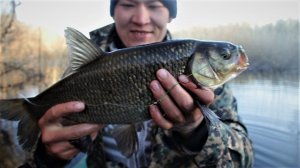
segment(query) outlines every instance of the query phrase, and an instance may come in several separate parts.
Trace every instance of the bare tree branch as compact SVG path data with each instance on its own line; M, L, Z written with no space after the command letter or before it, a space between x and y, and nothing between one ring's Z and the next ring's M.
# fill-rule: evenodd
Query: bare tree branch
M15 1L9 1L9 2L1 0L1 18L0 25L1 31L0 38L0 42L4 42L3 41L5 37L9 32L12 26L14 18L15 18Z

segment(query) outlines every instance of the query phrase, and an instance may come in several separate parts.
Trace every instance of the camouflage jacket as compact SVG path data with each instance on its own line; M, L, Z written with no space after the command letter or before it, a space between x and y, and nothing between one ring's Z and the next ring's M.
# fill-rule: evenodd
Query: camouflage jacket
M220 117L220 121L216 124L213 125L202 122L200 126L188 137L184 137L175 132L162 130L152 122L147 122L146 136L145 140L149 142L144 151L142 151L143 159L139 155L132 159L135 162L141 162L142 159L147 160L138 167L163 168L171 168L175 167L179 168L194 167L238 167L245 168L252 167L253 163L253 153L252 144L247 134L247 131L240 119L237 112L237 102L229 87L226 84L221 87L216 89L215 92L216 97L214 102L208 107L212 110ZM118 44L120 41L114 28L114 24L112 24L90 32L91 40L102 49L106 51L110 51L123 47ZM34 159L37 167L52 167L55 165L48 165L44 162L46 155L38 148L43 148L38 146ZM109 159L118 157L111 154L111 156L107 156L106 166L110 168L127 167L122 163L115 160L117 159ZM168 32L164 40L170 40L172 35ZM111 127L107 127L102 136L106 136L105 132L109 132ZM65 166L69 162L65 162L55 162ZM55 163L50 157L49 162ZM103 143L104 139L99 141Z
M228 85L224 85L221 87L216 89L215 92L216 97L214 102L208 107L212 110L221 118L217 125L208 125L202 124L198 127L205 127L196 130L190 137L186 138L180 136L175 133L164 131L161 129L155 132L157 126L152 123L150 131L152 145L149 154L149 163L148 167L158 168L189 167L240 167L245 168L252 167L253 163L253 152L252 143L247 134L246 128L241 121L237 112L237 102ZM116 35L113 24L101 28L90 32L91 40L102 49L106 51L110 51L118 48L114 42ZM119 163L107 162L108 167L122 167ZM171 37L169 31L165 39L170 41Z

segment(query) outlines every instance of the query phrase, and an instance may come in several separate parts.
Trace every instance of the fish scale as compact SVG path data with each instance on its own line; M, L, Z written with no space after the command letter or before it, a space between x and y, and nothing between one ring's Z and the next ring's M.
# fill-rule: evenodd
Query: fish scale
M186 67L187 62L191 56L191 47L195 45L197 41L179 41L171 45L165 45L145 48L141 48L135 51L131 50L127 52L114 52L86 66L80 71L68 77L70 80L66 80L53 88L49 89L40 96L32 101L36 104L44 104L45 101L51 106L62 102L66 102L74 100L78 100L82 101L86 104L85 115L77 114L66 117L74 122L93 122L107 124L126 124L138 122L145 120L150 119L147 106L155 102L153 97L147 86L152 80L156 79L155 72L160 68L166 68L176 77L180 75ZM53 92L57 88L69 88L59 92ZM83 81L91 81L85 86L81 86ZM96 79L105 79L100 82ZM62 93L67 93L62 96L59 95ZM104 102L109 102L109 104L104 104ZM96 90L97 94L92 93ZM181 52L173 52L177 50ZM135 80L128 80L130 78ZM93 121L90 120L92 116Z
M123 49L107 53L102 51L92 43L80 32L69 27L66 31L66 39L70 55L70 72L62 79L35 97L24 99L20 99L0 100L0 117L5 119L19 121L19 125L18 134L20 143L24 149L32 149L40 132L37 122L42 115L52 106L66 102L73 101L81 101L85 103L85 108L83 112L75 113L64 117L73 124L80 123L119 124L133 124L151 119L148 109L148 106L156 102L149 88L150 82L156 79L156 71L161 68L165 68L176 78L182 74L186 74L192 78L198 86L213 88L217 87L236 76L247 68L248 64L248 58L241 47L228 42L212 41L203 41L188 39L170 41L145 45ZM203 113L205 117L209 115ZM28 128L33 131L28 132ZM131 154L133 152L124 152Z

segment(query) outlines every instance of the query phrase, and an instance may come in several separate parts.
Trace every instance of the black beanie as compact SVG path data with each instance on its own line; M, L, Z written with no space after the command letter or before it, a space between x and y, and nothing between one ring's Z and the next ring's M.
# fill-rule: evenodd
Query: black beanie
M164 5L167 9L168 8L170 15L171 18L176 18L177 12L177 0L160 0ZM113 18L114 12L114 10L116 5L118 1L119 0L111 0L110 9L110 14Z

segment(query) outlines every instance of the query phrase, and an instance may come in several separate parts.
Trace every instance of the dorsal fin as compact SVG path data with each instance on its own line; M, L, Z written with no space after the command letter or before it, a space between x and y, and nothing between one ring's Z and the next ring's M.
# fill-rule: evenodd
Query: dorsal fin
M69 67L71 71L70 73L76 72L79 68L88 63L89 63L102 56L104 53L101 49L97 47L85 36L82 33L75 29L70 27L66 27L68 28L65 31L65 37L69 52Z

